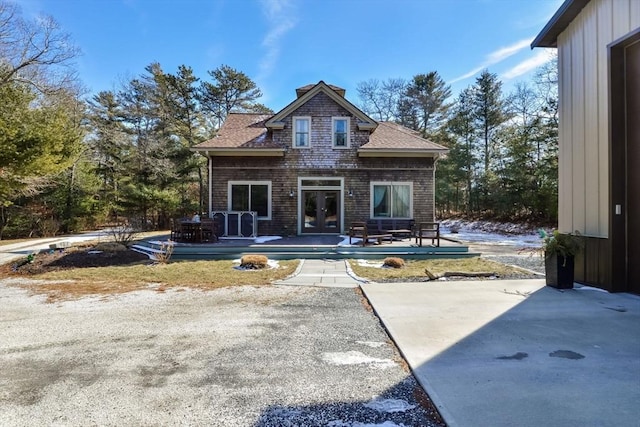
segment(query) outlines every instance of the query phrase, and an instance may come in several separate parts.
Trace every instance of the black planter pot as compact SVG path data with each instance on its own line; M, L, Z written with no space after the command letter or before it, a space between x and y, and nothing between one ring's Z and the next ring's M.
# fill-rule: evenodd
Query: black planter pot
M572 289L574 280L574 257L572 256L565 257L554 254L555 255L545 255L546 286L549 286L560 289Z

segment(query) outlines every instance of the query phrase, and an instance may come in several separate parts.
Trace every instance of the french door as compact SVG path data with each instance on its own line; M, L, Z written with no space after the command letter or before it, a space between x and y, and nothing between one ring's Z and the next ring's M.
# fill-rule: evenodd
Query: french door
M300 217L302 222L301 227L302 233L325 234L336 234L340 232L340 191L328 190L302 190L302 211Z

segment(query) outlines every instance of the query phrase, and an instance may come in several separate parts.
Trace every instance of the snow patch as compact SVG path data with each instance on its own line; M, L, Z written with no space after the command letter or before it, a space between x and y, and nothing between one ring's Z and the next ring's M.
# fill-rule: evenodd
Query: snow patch
M386 344L385 342L381 342L363 341L356 341L357 344L361 344L372 348L379 348L385 346Z
M395 366L395 362L390 359L381 359L368 356L361 352L357 351L349 351L347 352L340 352L324 353L322 356L323 361L333 365L349 365L368 364L376 368L385 369Z
M353 242L351 244L349 241L349 236L340 235L340 236L343 240L338 243L337 246L341 247L345 246L349 247L350 246L357 246L362 239L353 237L351 241Z
M255 243L260 244L265 243L270 241L282 239L282 237L280 236L258 236L260 237L256 237L254 240Z
M382 262L362 259L357 259L356 261L359 266L366 267L378 268L382 268L383 264Z
M416 407L416 405L410 405L407 401L400 399L374 399L363 406L381 412L393 413L396 412L403 412L412 409Z
M482 243L487 243L496 245L515 246L529 248L541 246L542 240L537 232L526 225L510 223L502 223L487 221L467 221L455 220L442 220L440 229L442 237L458 240L465 242Z

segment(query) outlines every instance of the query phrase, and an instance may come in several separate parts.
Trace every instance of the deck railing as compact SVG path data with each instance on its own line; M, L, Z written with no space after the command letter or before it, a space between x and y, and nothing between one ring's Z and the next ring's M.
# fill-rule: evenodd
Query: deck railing
M254 238L258 236L258 213L254 211L213 211L209 216L215 220L221 237L235 237Z

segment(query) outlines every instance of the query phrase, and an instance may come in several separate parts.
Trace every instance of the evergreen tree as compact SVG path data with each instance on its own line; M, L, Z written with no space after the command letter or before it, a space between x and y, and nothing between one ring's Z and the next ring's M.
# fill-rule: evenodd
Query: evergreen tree
M464 211L468 214L474 211L474 199L477 205L477 198L474 193L474 188L478 159L477 161L476 133L474 109L474 97L473 88L470 87L461 91L456 102L453 107L452 117L448 123L448 130L454 137L452 144L450 148L449 160L461 174L465 187L464 197L462 199Z
M227 65L223 65L212 71L207 72L213 78L213 82L204 81L201 85L201 102L203 110L213 116L216 120L215 127L218 128L222 125L228 113L232 111L252 111L257 105L256 101L262 96L262 93L255 83L244 73L236 70Z
M451 89L439 75L436 71L432 71L426 74L419 74L414 76L412 80L407 86L405 90L404 96L400 102L399 112L401 124L410 128L421 132L423 136L428 137L437 133L447 118L447 114L450 107L447 101L451 95Z
M493 190L498 189L495 173L495 169L499 167L497 159L501 159L495 135L500 126L508 119L501 88L503 83L497 79L497 75L484 70L476 80L474 87L474 113L477 132L482 144L483 169L479 181L482 196L481 207L482 211L490 208L493 204L491 199Z

